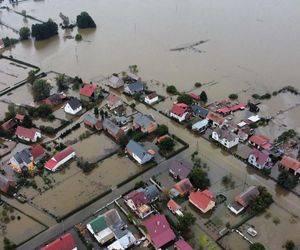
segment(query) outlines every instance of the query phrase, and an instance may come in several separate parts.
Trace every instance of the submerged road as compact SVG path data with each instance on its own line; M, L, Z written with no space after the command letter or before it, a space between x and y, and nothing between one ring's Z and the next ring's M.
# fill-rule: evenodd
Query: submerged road
M264 178L265 177L255 174L249 174L246 165L232 155L228 155L224 156L221 149L212 147L211 143L204 139L196 136L158 112L149 108L142 104L137 104L136 109L140 112L153 115L157 122L161 124L165 124L169 127L169 131L174 134L183 139L190 144L189 150L181 153L169 160L163 162L156 167L150 170L134 180L119 188L112 191L113 192L74 214L63 221L52 226L48 229L27 242L17 249L28 250L36 249L56 238L64 232L70 230L75 224L80 223L93 215L95 211L104 206L108 203L121 195L133 187L138 180L148 181L153 176L168 169L168 163L174 159L180 159L190 157L190 153L197 150L202 160L210 166L218 168L222 168L244 182L244 179L250 185L261 185L266 186L268 190L273 196L275 203L282 208L295 215L300 217L300 200L297 196L278 187L273 180Z

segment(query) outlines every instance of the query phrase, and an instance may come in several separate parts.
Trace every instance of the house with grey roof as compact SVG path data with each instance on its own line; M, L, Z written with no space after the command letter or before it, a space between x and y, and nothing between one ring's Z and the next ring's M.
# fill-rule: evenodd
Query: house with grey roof
M12 156L9 162L14 171L19 172L30 170L33 170L34 166L33 157L29 149L27 148L26 148L19 152L18 152Z
M155 201L159 198L160 194L160 192L156 186L157 185L151 185L149 186L144 187L146 188L141 188L141 191L144 192L144 193L146 197L150 203Z
M116 75L112 75L109 80L109 81L108 85L112 88L116 89L122 87L124 85L124 81L120 77Z
M87 113L86 115L85 113L84 119L84 123L87 127L88 126L92 128L95 128L97 130L101 130L102 128L102 121L101 121L98 119L93 115L89 113Z
M238 135L231 131L225 126L224 126L220 128L216 128L212 133L212 137L214 140L218 142L225 147L229 149L235 147L233 146L237 146L239 142L239 138Z
M133 141L135 140L130 140L126 147L126 152L131 156L141 165L146 163L152 160L153 156L147 152L147 150L141 145L137 142Z
M109 119L105 118L102 124L104 132L105 131L117 141L118 140L125 134L123 130L113 122Z
M133 124L133 128L135 129L139 129L144 133L150 133L154 132L157 128L158 126L156 122L155 122L151 116L142 114L140 113L136 113L138 114L134 115Z
M67 103L64 108L64 111L69 114L74 115L78 114L82 109L82 106L80 101L76 98L71 98Z
M127 84L124 86L124 92L130 95L136 95L134 94L142 93L144 90L144 86L142 82L138 81L133 83Z

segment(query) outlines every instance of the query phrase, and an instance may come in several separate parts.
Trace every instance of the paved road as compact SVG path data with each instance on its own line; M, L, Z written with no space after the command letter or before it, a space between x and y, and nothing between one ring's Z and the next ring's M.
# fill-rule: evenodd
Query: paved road
M266 186L272 195L276 204L290 212L300 217L300 199L292 193L287 193L282 189L277 187L274 181L250 172L246 165L231 155L225 156L220 149L212 147L211 143L204 139L196 136L187 130L183 129L176 123L157 112L141 104L137 105L138 110L144 113L152 114L159 124L166 124L169 128L170 132L187 141L190 145L189 153L197 150L201 158L210 166L222 168L231 173L244 182L246 180L249 185L262 185ZM106 204L124 193L129 189L131 189L138 179L142 179L146 181L154 175L167 169L169 160L162 163L153 169L150 170L137 179L132 181L92 204L73 215L69 217L62 223L57 224L51 227L47 230L18 248L19 249L31 250L38 247L42 244L50 241L59 236L63 232L63 228L66 230L70 229L75 224L79 223L88 218L98 209L102 207ZM174 158L185 158L187 152L183 152Z

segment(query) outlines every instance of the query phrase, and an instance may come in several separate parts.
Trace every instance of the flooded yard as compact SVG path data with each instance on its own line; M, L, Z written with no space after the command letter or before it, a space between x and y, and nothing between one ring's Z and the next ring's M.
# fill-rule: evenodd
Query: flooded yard
M33 119L33 123L38 127L43 126L49 126L55 128L55 129L61 126L61 120L57 119L56 119L52 121L47 120L43 119L35 119L34 121Z
M115 155L101 162L99 162L97 167L89 174L84 174L76 165L76 161L72 162L68 168L60 172L52 174L55 181L51 183L52 187L40 195L34 190L27 189L26 193L27 197L30 197L30 192L33 196L32 202L40 208L47 208L48 211L58 216L62 216L67 213L94 198L135 174L136 174L143 169L139 167L126 157L121 158Z
M35 221L29 217L15 209L4 209L4 204L0 209L2 220L4 216L2 216L7 214L8 223L0 222L0 249L4 249L3 241L4 237L8 238L11 242L15 244L19 244L39 233L46 228L46 227Z
M82 157L85 160L91 162L95 162L114 152L118 150L119 146L109 138L103 133L100 134L96 133L86 139L80 141L73 145L78 157Z

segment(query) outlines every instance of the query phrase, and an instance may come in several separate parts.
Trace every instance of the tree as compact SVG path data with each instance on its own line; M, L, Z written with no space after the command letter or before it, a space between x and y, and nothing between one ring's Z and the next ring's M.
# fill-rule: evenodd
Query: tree
M59 74L55 77L57 88L58 86L58 91L62 91L62 90L66 89L65 82L65 74Z
M83 28L81 29L88 28L96 28L96 25L94 21L87 12L81 12L81 14L77 16L77 24L78 28Z
M80 34L76 34L75 39L77 41L81 41L82 39L82 35Z
M177 101L180 103L184 103L188 105L192 105L193 103L193 99L190 95L186 94L181 94L183 95L179 95L177 98Z
M158 136L162 136L163 135L168 134L168 127L166 125L162 124L163 125L159 125L159 127L155 130L157 131L155 131Z
M191 226L195 224L196 219L192 213L188 212L187 212L182 215L184 216L180 216L179 215L178 220L176 227L179 232L184 235L188 233L190 230Z
M50 19L46 22L41 24L33 24L31 29L32 31L32 37L33 37L37 40L42 40L46 39L50 37L58 34L58 25Z
M5 48L9 47L17 43L19 40L17 39L6 37L1 39L3 40L3 43Z
M281 171L278 177L278 184L283 187L289 190L293 189L297 184L297 177L293 175L292 175L287 171Z
M171 138L167 138L165 139L158 144L160 145L158 145L160 150L163 151L169 151L173 150L173 149L175 145L174 140Z
M94 114L97 118L99 115L99 110L96 106L94 109Z
M31 128L33 126L33 122L32 121L28 115L25 115L23 121L22 120L22 125L27 128Z
M251 250L265 250L265 247L260 243L253 243L255 244L251 244L249 248Z
M238 99L238 95L236 94L230 94L229 97L229 99L234 100Z
M28 72L27 81L32 85L36 79L35 72L36 71L32 70Z
M168 85L166 89L167 93L172 94L177 94L177 90L175 86L174 85L170 85L169 87Z
M134 188L134 189L138 189L141 188L145 186L145 182L143 181L139 181L135 183Z
M42 79L37 79L39 80L35 80L32 86L32 91L33 97L35 101L40 101L48 97L49 97L50 93L51 86L46 80Z
M189 178L193 186L198 189L203 190L210 186L210 180L209 180L207 172L198 167L194 167L191 172L190 174L190 178Z
M20 40L27 40L30 36L30 29L27 27L22 27L19 31Z
M291 240L287 240L284 246L286 249L287 250L294 250L295 248L295 243Z
M205 91L202 91L200 95L200 100L205 103L209 100L208 99L207 95Z
M122 146L120 147L124 149L127 145L129 141L129 139L127 135L122 136L119 140L119 145Z
M259 195L251 201L250 200L250 205L249 203L251 210L255 213L259 213L265 211L265 209L269 207L273 202L273 200L272 195L268 192L266 188L262 186L260 186L258 187Z

